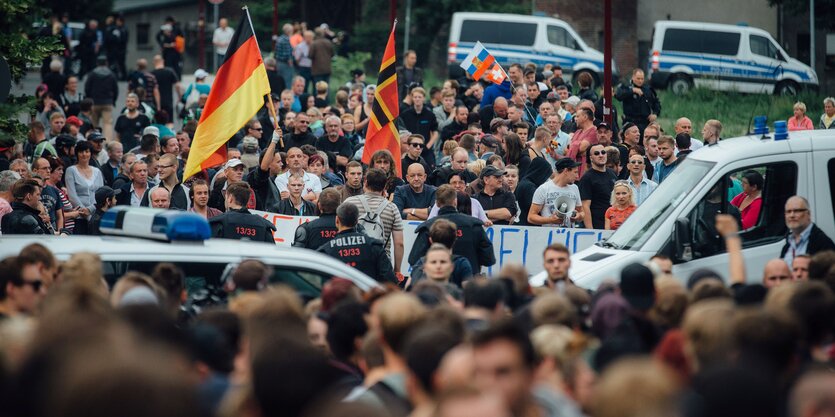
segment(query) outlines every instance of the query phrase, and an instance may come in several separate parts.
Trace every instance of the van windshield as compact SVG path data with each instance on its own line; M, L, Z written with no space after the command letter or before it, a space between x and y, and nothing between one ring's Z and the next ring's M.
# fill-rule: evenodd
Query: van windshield
M602 242L602 246L630 250L638 250L675 210L695 188L698 183L703 179L716 163L706 162L688 158L681 163L637 209L615 233L604 242Z

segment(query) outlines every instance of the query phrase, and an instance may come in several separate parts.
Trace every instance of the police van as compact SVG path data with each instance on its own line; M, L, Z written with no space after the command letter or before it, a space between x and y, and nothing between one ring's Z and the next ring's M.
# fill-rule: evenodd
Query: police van
M728 213L730 182L747 171L754 170L763 175L762 207L754 227L740 231L748 282L761 282L763 269L768 260L779 257L788 233L785 223L784 208L786 200L795 194L808 199L812 213L812 221L830 237L835 237L835 137L826 130L786 132L784 127L771 135L759 134L720 141L690 154L609 238L571 256L570 276L579 286L594 289L605 280L619 281L621 270L630 263L647 261L656 254L665 254L674 260L673 275L684 281L697 269L709 268L721 274L727 283L728 261L722 239L715 234L715 212ZM547 277L544 272L531 277L531 285L541 285Z
M29 243L40 243L50 249L59 260L68 260L74 253L83 251L97 253L102 259L105 278L111 285L126 272L131 270L149 274L159 262L170 262L181 268L185 274L187 283L198 283L191 287L207 285L222 289L222 279L229 277L236 266L245 259L259 260L274 270L269 282L290 285L304 300L319 297L323 285L333 277L347 278L363 291L378 287L378 282L363 273L329 256L305 249L277 246L259 242L210 238L210 230L207 220L194 213L139 207L118 206L105 213L100 226L103 236L66 236L8 235L0 236L0 257L13 256Z
M657 21L654 26L652 46L650 51L648 73L653 88L668 88L677 94L684 94L694 87L701 87L723 91L736 91L748 93L768 93L794 95L802 89L818 89L818 79L814 70L807 65L789 56L771 36L767 31L749 26L677 21Z
M477 41L481 42L500 64L506 67L514 63L524 64L531 62L541 67L546 64L557 64L562 67L564 76L568 81L583 72L587 72L592 76L595 85L600 85L603 76L604 58L602 53L588 46L569 24L561 20L549 17L496 13L457 12L453 14L448 45L448 64L459 63L472 51ZM617 73L613 62L613 74Z

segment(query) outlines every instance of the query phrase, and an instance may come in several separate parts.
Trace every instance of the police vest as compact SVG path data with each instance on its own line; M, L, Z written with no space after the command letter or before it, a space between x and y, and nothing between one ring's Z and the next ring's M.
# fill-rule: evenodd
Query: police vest
M380 257L384 257L386 262L390 262L385 254L382 241L377 240L369 237L363 233L353 230L337 233L335 237L320 247L319 251L327 254L340 260L346 264L353 267L378 280L381 280L379 268Z
M293 246L311 249L317 249L328 242L336 236L337 232L337 228L335 222L336 217L333 213L321 216L317 219L299 226L296 231Z
M273 233L275 227L262 217L249 213L247 209L229 211L210 219L214 237L219 237L229 239L250 240L262 242L274 242Z

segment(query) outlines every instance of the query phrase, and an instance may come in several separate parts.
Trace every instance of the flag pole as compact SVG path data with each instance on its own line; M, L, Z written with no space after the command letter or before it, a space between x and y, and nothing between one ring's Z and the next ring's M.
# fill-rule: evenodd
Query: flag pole
M283 133L279 124L279 119L277 116L275 108L271 97L268 94L267 97L268 107L273 118L275 131L278 131L279 139L279 144L282 150L284 148Z
M529 118L531 119L531 124L532 122L535 128L536 126L536 120L532 115L532 114L528 108L527 103L530 102L529 97L523 105L524 108ZM510 83L513 90L513 93L516 93L516 87L509 75L508 74L507 78ZM531 104L533 104L532 101ZM537 87L538 89L538 84Z

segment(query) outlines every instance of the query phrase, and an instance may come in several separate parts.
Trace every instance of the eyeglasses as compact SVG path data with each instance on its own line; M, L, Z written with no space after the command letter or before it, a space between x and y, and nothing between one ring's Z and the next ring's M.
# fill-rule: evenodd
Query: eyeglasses
M161 169L165 169L170 168L175 166L173 165L157 165L157 167Z
M640 165L644 164L644 161L640 160L633 160L628 162L631 164L638 165Z
M29 285L32 289L33 291L38 292L41 288L43 284L43 280L26 281L24 280L22 285Z
M794 214L800 214L808 211L810 209L802 208L800 209L789 209L785 210L785 214L789 215Z
M263 128L249 128L252 130L259 131L263 131Z
M420 143L410 143L409 145L412 147L419 148L423 148L424 146L424 144Z
M607 152L604 150L602 151L596 151L591 153L591 154L596 156L601 155L606 155Z

